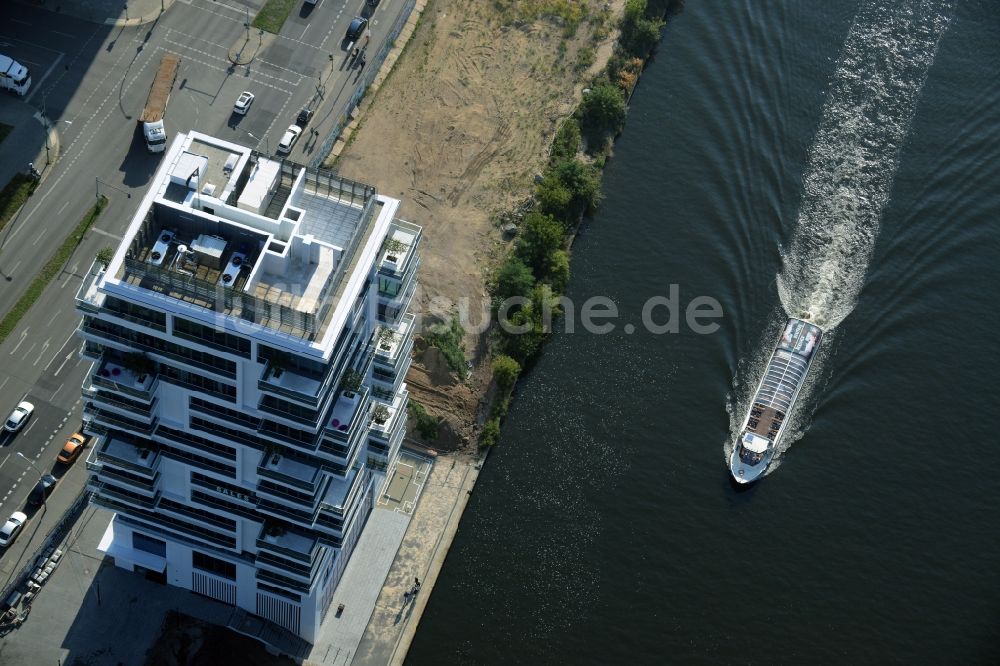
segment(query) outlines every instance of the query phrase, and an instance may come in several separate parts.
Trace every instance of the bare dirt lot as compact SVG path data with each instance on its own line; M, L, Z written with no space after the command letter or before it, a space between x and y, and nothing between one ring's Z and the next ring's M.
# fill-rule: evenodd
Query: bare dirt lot
M483 321L488 299L484 283L505 246L491 218L532 194L534 175L542 171L557 124L571 113L579 101L584 82L609 59L614 36L611 27L621 13L625 1L511 0L428 0L414 35L383 86L363 103L359 123L336 163L345 176L377 184L381 192L402 199L401 216L424 226L420 285L413 308L425 326L447 318L466 302L472 324ZM444 416L456 436L435 446L454 449L474 440L476 412L489 380L486 336L467 327L466 350L475 370L466 382L445 381L439 370L428 368L418 352L408 379L413 397L433 414Z

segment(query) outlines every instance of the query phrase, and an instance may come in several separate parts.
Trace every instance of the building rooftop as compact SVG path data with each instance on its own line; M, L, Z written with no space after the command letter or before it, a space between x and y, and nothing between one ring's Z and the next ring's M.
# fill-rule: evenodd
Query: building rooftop
M220 314L256 324L263 330L322 346L330 325L347 316L339 306L348 288L360 289L365 279L355 279L356 268L372 264L378 256L399 201L377 195L375 188L340 177L334 173L267 158L248 148L192 131L176 137L100 285L104 290L124 289L132 299L152 299L163 309L165 297L183 312L201 311L216 324Z

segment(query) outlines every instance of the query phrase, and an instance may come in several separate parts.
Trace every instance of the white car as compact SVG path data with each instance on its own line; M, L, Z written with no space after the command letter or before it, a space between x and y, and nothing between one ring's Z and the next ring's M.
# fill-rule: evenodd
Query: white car
M254 94L248 91L243 91L234 105L234 113L245 115L249 110L255 98Z
M302 128L296 125L291 125L286 131L283 136L277 147L277 153L282 154L288 154L291 150L299 136L302 132Z
M21 512L14 512L2 527L0 527L0 547L8 547L14 540L27 521L27 515Z
M34 410L34 406L30 402L22 401L12 412L4 424L4 430L15 433L21 430L28 421Z

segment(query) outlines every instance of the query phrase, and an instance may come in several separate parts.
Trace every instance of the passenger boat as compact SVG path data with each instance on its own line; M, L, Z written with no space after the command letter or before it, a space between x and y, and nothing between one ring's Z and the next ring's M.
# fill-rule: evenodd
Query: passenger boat
M744 422L730 458L730 469L733 479L739 484L749 484L760 478L770 464L785 428L787 417L793 406L806 377L822 337L822 330L817 326L802 319L791 318L786 325L766 368L764 375L754 395L749 412Z

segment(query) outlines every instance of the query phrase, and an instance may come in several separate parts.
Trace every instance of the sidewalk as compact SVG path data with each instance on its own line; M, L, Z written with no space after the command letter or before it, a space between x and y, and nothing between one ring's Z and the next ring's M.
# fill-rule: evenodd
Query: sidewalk
M374 611L352 662L356 665L379 666L402 664L456 532L463 512L479 474L479 462L440 458L435 463L423 488L418 507L414 514L379 595ZM404 593L412 583L417 576L422 582L421 591L411 603L404 603Z

